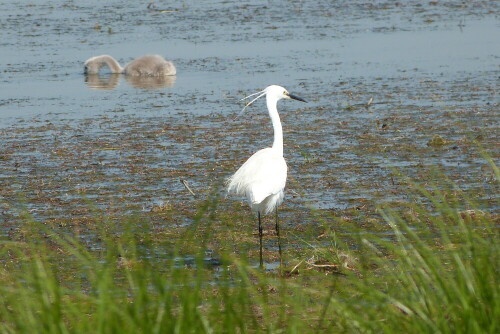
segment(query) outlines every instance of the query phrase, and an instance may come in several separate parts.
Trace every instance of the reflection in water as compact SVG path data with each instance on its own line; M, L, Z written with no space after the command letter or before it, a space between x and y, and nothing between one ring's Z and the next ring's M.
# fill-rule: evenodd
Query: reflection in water
M170 88L174 86L176 80L176 76L125 76L127 82L132 86L136 88L149 89L153 89ZM118 85L121 74L112 73L108 74L85 74L85 82L90 89L103 90L112 90Z
M120 74L108 74L104 75L94 74L85 74L85 81L89 88L99 90L112 90L118 85Z
M176 76L135 76L127 75L125 77L127 82L132 86L138 88L149 89L153 89L170 88L174 86L176 80Z

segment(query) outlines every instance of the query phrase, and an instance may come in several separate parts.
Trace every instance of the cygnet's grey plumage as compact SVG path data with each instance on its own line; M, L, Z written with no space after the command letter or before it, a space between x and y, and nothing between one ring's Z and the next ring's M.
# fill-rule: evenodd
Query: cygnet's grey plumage
M131 76L171 76L176 75L176 69L174 65L171 61L167 61L162 57L158 55L148 55L140 57L130 62L123 69L121 66L112 56L106 55L99 56L93 57L85 61L84 66L84 72L87 74L97 74L103 66L108 66L108 67L112 73L122 73Z

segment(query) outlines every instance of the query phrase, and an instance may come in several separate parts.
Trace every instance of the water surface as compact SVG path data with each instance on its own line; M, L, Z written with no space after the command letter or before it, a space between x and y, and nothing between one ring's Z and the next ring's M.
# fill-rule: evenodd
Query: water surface
M272 143L272 130L262 101L238 119L233 119L243 106L239 99L271 84L279 84L310 101L306 104L283 101L278 105L284 125L286 158L290 167L287 199L283 209L289 229L300 226L308 207L334 210L341 215L353 208L372 210L378 202L406 200L405 191L392 176L394 167L421 181L437 178L422 172L424 166L434 166L477 200L494 203L492 175L473 140L478 140L494 159L498 159L498 97L500 40L497 2L452 3L388 2L360 3L347 1L303 3L256 1L249 3L154 2L157 10L147 10L147 2L89 1L82 3L55 1L12 2L0 4L0 64L0 180L1 218L6 226L14 225L20 208L20 197L34 216L41 219L89 216L87 199L112 214L151 210L159 200L180 209L177 224L189 223L197 201L219 186L253 152ZM83 74L83 61L92 56L109 53L123 64L147 53L158 53L175 62L179 75L165 82L135 82L118 75L105 74L90 78ZM195 200L179 180L187 180L199 197ZM430 146L434 134L444 138L444 145ZM227 199L220 205L231 206L234 200Z

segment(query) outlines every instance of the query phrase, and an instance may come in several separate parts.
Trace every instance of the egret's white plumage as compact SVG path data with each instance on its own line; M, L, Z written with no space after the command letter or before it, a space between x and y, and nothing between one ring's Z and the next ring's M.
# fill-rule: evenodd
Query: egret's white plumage
M283 201L287 175L287 167L284 157L276 150L271 147L260 150L249 158L231 178L228 188L229 192L246 197L252 210L264 214L268 214Z
M110 69L111 73L122 73L128 76L171 76L176 75L176 69L173 63L164 59L164 58L158 55L146 55L133 60L124 67L121 66L112 56L106 55L100 55L102 56L97 56L87 59L84 64L84 72L87 74L97 74L103 66L107 66Z
M257 212L259 221L260 253L260 262L262 267L262 230L260 216L269 213L279 206L283 201L287 175L287 166L283 154L283 135L282 128L277 108L277 102L282 99L293 99L305 102L302 98L289 94L287 90L280 86L272 85L262 91L246 97L246 98L260 94L244 107L244 109L259 98L265 95L267 106L274 130L274 141L272 147L262 149L251 156L238 170L234 175L229 178L227 189L229 193L233 193L241 196L245 196L249 204L253 211ZM276 230L279 238L279 227L276 213ZM281 256L281 247L279 244L280 254Z

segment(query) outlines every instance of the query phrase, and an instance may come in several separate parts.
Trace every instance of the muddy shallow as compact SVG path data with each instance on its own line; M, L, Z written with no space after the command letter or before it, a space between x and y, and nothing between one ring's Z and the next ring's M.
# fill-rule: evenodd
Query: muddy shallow
M193 1L178 3L155 1L154 10L146 8L149 2L111 2L33 1L0 4L0 64L0 219L3 234L12 234L19 224L19 213L24 207L38 220L85 221L96 207L113 217L144 211L165 226L189 224L199 202L213 191L223 193L223 181L253 152L272 143L272 130L263 102L257 103L239 118L234 119L243 105L237 100L270 84L280 84L309 101L308 105L289 101L280 102L279 108L284 125L285 153L290 169L284 216L289 229L308 222L304 213L310 207L330 210L342 216L354 208L372 214L376 203L407 200L407 192L394 177L394 167L416 180L436 180L446 175L474 199L493 210L498 210L498 194L495 190L492 171L482 157L477 142L498 162L500 47L498 1L453 2L393 2L377 1L373 3L260 1L245 4L225 2L200 3ZM90 78L83 75L83 63L88 57L108 53L123 63L146 53L158 53L175 62L179 75L165 82L149 81L137 82L106 73ZM232 198L220 201L223 210L247 211ZM167 218L156 215L160 207L175 214ZM181 181L186 181L197 197L192 196ZM425 166L436 166L434 175Z

